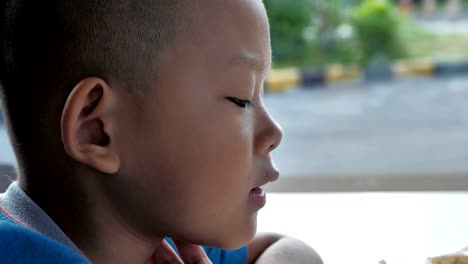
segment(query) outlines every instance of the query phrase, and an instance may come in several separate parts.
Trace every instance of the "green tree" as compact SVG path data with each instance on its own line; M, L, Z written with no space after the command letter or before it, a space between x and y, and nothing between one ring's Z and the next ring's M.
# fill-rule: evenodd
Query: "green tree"
M377 56L384 56L389 59L400 58L405 54L405 50L400 38L399 30L400 18L396 7L391 2L384 0L364 0L353 12L351 16L351 21L354 27L356 36L358 40L362 54L360 60L362 64L366 65L374 58Z
M340 29L351 27L347 23L346 19L347 11L353 3L351 1L335 0L329 0L325 1L321 0L314 0L312 9L313 17L310 29L312 35L307 57L310 65L322 67L326 64L333 63L341 63L346 64L355 62L355 52L354 41L352 37L352 32L346 37L340 35Z
M291 61L300 60L304 55L306 48L306 41L304 37L304 30L310 25L311 19L311 0L266 0L265 4L268 14L270 22L273 54L276 60L285 61Z

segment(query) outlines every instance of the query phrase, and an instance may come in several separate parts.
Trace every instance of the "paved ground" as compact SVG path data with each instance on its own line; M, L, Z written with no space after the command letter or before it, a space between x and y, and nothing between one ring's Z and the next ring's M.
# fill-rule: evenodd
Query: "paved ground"
M266 101L272 113L285 129L285 137L282 145L274 155L279 166L283 171L283 176L331 177L339 175L341 180L345 180L346 176L370 179L380 175L416 175L439 174L459 172L468 172L468 77L447 79L417 79L376 84L357 84L351 87L341 87L325 90L302 90L289 93L268 96Z

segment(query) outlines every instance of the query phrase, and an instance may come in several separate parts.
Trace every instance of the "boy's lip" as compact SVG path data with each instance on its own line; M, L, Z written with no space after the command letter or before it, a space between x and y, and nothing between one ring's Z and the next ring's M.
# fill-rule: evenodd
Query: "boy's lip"
M278 170L272 166L270 166L270 167L265 174L264 179L263 177L263 182L261 182L256 186L250 190L249 194L250 200L255 202L257 206L258 210L259 209L265 206L266 202L266 196L265 191L260 187L262 186L267 184L267 183L276 181L279 177L280 174Z
M267 171L266 176L266 180L265 180L261 182L257 185L252 188L251 190L253 190L257 188L259 188L271 182L273 182L279 179L280 174L279 170L271 166L269 170Z
M265 206L266 202L266 195L262 188L257 187L257 188L252 189L249 194L250 200L256 203L258 209L259 209Z

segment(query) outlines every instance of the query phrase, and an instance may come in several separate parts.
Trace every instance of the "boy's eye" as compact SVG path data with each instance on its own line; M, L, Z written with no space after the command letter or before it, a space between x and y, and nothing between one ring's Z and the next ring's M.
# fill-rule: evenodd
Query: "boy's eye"
M251 101L247 100L244 100L232 97L226 97L226 99L227 99L238 106L242 108L248 108L246 107L252 106L252 105Z

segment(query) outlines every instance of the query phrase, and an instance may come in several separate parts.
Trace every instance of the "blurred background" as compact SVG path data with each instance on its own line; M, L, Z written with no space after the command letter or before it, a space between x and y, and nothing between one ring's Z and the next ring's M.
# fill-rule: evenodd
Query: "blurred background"
M265 0L270 17L275 69L267 82L267 105L285 130L285 140L275 156L284 178L272 189L286 191L397 191L464 190L468 188L465 175L468 170L468 105L466 101L468 94L468 1L452 0L389 1L377 0Z
M283 143L274 155L282 174L281 179L269 188L273 193L266 207L259 215L259 231L280 231L303 239L315 248L327 263L373 263L404 264L425 263L427 258L452 253L468 246L468 214L464 209L468 204L468 80L468 0L422 0L418 1L348 0L265 0L271 23L274 69L266 85L267 91L266 102L273 115L284 128L285 134Z
M268 204L259 215L259 230L285 233L302 239L314 247L327 263L370 263L405 264L424 263L426 258L456 251L468 245L468 214L464 208L468 205L468 91L468 0L264 0L270 20L274 63L273 70L265 85L266 89L265 101L272 114L284 128L285 136L282 145L273 155L282 175L280 180L268 187L271 192ZM4 189L14 177L15 159L7 138L3 122L0 118L0 167L0 188Z

